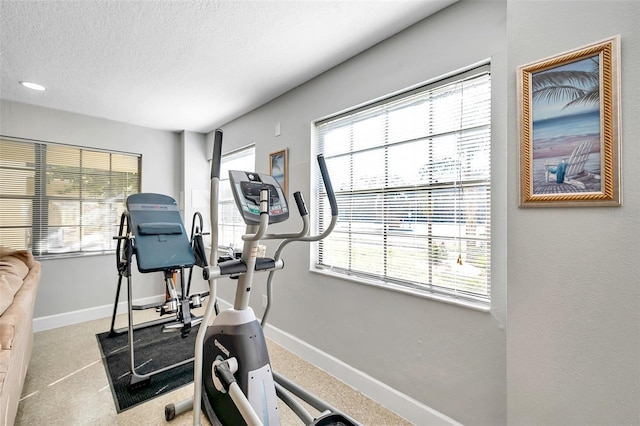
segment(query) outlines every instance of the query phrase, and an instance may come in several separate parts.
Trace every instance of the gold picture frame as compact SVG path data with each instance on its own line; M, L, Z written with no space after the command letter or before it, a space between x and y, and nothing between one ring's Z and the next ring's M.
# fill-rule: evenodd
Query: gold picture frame
M533 207L621 206L619 148L620 39L618 35L599 42L536 62L520 66L517 71L518 97L520 176L520 207Z
M286 197L288 194L288 149L284 149L280 150L269 154L269 174L275 178L280 184Z

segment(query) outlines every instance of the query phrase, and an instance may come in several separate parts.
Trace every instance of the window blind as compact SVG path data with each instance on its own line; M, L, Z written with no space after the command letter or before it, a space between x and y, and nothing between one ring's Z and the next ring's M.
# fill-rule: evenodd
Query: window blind
M223 155L221 159L220 188L220 192L218 209L219 219L218 245L221 247L242 250L243 244L241 237L246 232L246 226L242 217L236 206L232 192L229 179L229 170L237 170L250 171L255 169L255 146L252 145Z
M491 81L488 65L453 77L316 123L316 150L325 156L339 207L339 222L330 237L316 244L313 253L315 268L388 287L488 304L490 300L490 229L491 193L490 158ZM320 178L316 174L318 231L328 225L330 215Z
M50 143L2 138L0 144L0 245L17 249L28 249L38 256L73 253L97 252L114 250L118 224L127 196L140 191L140 156Z

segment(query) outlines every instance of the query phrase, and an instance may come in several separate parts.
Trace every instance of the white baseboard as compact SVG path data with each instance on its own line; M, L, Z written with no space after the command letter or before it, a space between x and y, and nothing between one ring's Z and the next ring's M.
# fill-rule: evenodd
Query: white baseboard
M33 328L34 332L44 331L66 326L108 317L112 316L113 310L113 305L104 305L102 306L94 307L65 313L35 318L33 320ZM158 295L134 300L134 304L141 305L161 302L165 299L165 295ZM118 313L127 313L127 302L123 301L118 303Z
M462 426L460 423L406 395L378 380L286 332L268 324L264 330L265 336L286 349L357 390L415 425L427 425ZM221 310L232 308L231 303L218 299Z
M330 355L286 332L267 324L264 335L291 352L335 377L414 424L419 425L460 425L460 423L400 392L382 382Z

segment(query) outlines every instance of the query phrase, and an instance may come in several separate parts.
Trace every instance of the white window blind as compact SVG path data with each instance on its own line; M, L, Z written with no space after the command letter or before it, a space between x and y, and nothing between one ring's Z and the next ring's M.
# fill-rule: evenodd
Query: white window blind
M140 191L140 156L50 143L2 138L0 144L0 245L16 249L29 249L37 256L108 251L116 249L113 236L117 234L117 227L127 196Z
M329 238L314 245L315 268L378 285L486 305L490 300L490 215L491 81L488 65L316 123L317 151L325 156L339 206L339 222ZM317 177L317 226L322 232L330 217L323 187Z
M223 155L221 159L219 207L218 205L219 222L218 245L223 248L241 250L243 246L241 236L246 232L246 226L242 217L236 206L231 189L229 178L229 170L234 170L251 171L255 169L255 146L252 145Z

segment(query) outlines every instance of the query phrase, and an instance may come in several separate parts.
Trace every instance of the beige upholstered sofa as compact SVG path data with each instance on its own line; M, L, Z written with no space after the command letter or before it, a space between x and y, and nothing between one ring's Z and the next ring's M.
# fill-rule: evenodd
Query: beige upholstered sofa
M41 272L41 264L34 259L29 251L17 251L0 247L0 426L6 425L10 426L14 424L16 414L33 346L33 330L32 323L35 300Z

